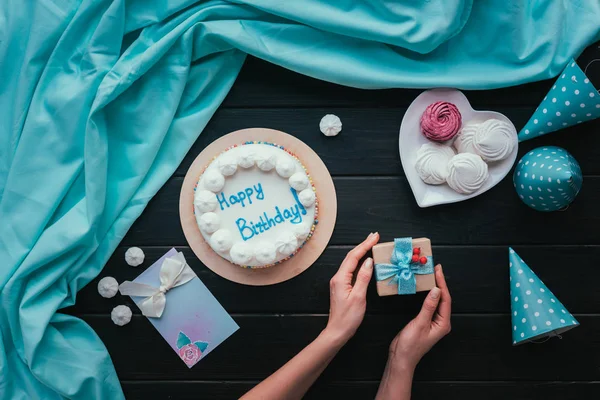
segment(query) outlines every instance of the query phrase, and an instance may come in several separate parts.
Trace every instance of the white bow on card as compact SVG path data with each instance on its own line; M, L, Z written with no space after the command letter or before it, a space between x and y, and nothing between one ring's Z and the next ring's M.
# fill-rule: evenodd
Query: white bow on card
M175 256L169 257L164 260L160 270L160 287L158 288L145 284L128 281L123 282L119 287L119 290L122 295L137 296L144 296L147 298L137 304L144 316L160 318L162 316L166 303L166 292L173 288L184 284L193 279L196 275L188 265L182 253L178 252Z

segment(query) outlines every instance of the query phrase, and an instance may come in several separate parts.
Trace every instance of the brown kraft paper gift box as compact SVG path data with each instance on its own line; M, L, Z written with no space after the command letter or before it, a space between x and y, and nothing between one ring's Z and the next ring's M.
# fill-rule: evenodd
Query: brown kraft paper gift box
M389 264L394 246L394 242L386 242L375 245L372 250L374 262L376 264ZM435 274L429 274L421 275L415 274L416 282L416 290L417 292L430 290L436 286L435 278ZM389 281L393 279L393 277L386 280L376 282L378 295L381 296L397 295L397 285L389 284ZM413 249L419 247L421 250L421 256L432 256L431 241L427 238L417 238L412 240Z

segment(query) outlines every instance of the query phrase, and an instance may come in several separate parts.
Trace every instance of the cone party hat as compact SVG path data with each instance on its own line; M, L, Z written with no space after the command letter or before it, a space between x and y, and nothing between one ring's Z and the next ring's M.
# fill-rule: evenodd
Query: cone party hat
M519 141L523 141L600 117L600 93L575 61L571 59L531 118L518 135Z
M527 342L559 335L579 325L577 321L512 248L509 248L509 259L512 327L513 346Z

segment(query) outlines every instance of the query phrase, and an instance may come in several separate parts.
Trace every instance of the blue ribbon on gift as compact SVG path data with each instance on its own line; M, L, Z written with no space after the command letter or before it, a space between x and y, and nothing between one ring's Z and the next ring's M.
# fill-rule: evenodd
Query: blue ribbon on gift
M388 284L397 284L399 295L416 293L416 280L415 275L433 274L434 270L433 265L433 260L431 256L427 256L427 262L423 264L412 262L413 251L412 238L396 238L394 241L394 247L391 257L390 264L375 264L375 272L377 281L383 281L392 278Z

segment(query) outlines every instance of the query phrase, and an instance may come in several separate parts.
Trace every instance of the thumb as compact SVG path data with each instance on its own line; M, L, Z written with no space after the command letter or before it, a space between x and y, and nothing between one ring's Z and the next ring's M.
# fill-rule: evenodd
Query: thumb
M434 287L429 293L425 299L421 310L417 318L420 322L428 324L431 322L439 304L441 291L438 287Z

